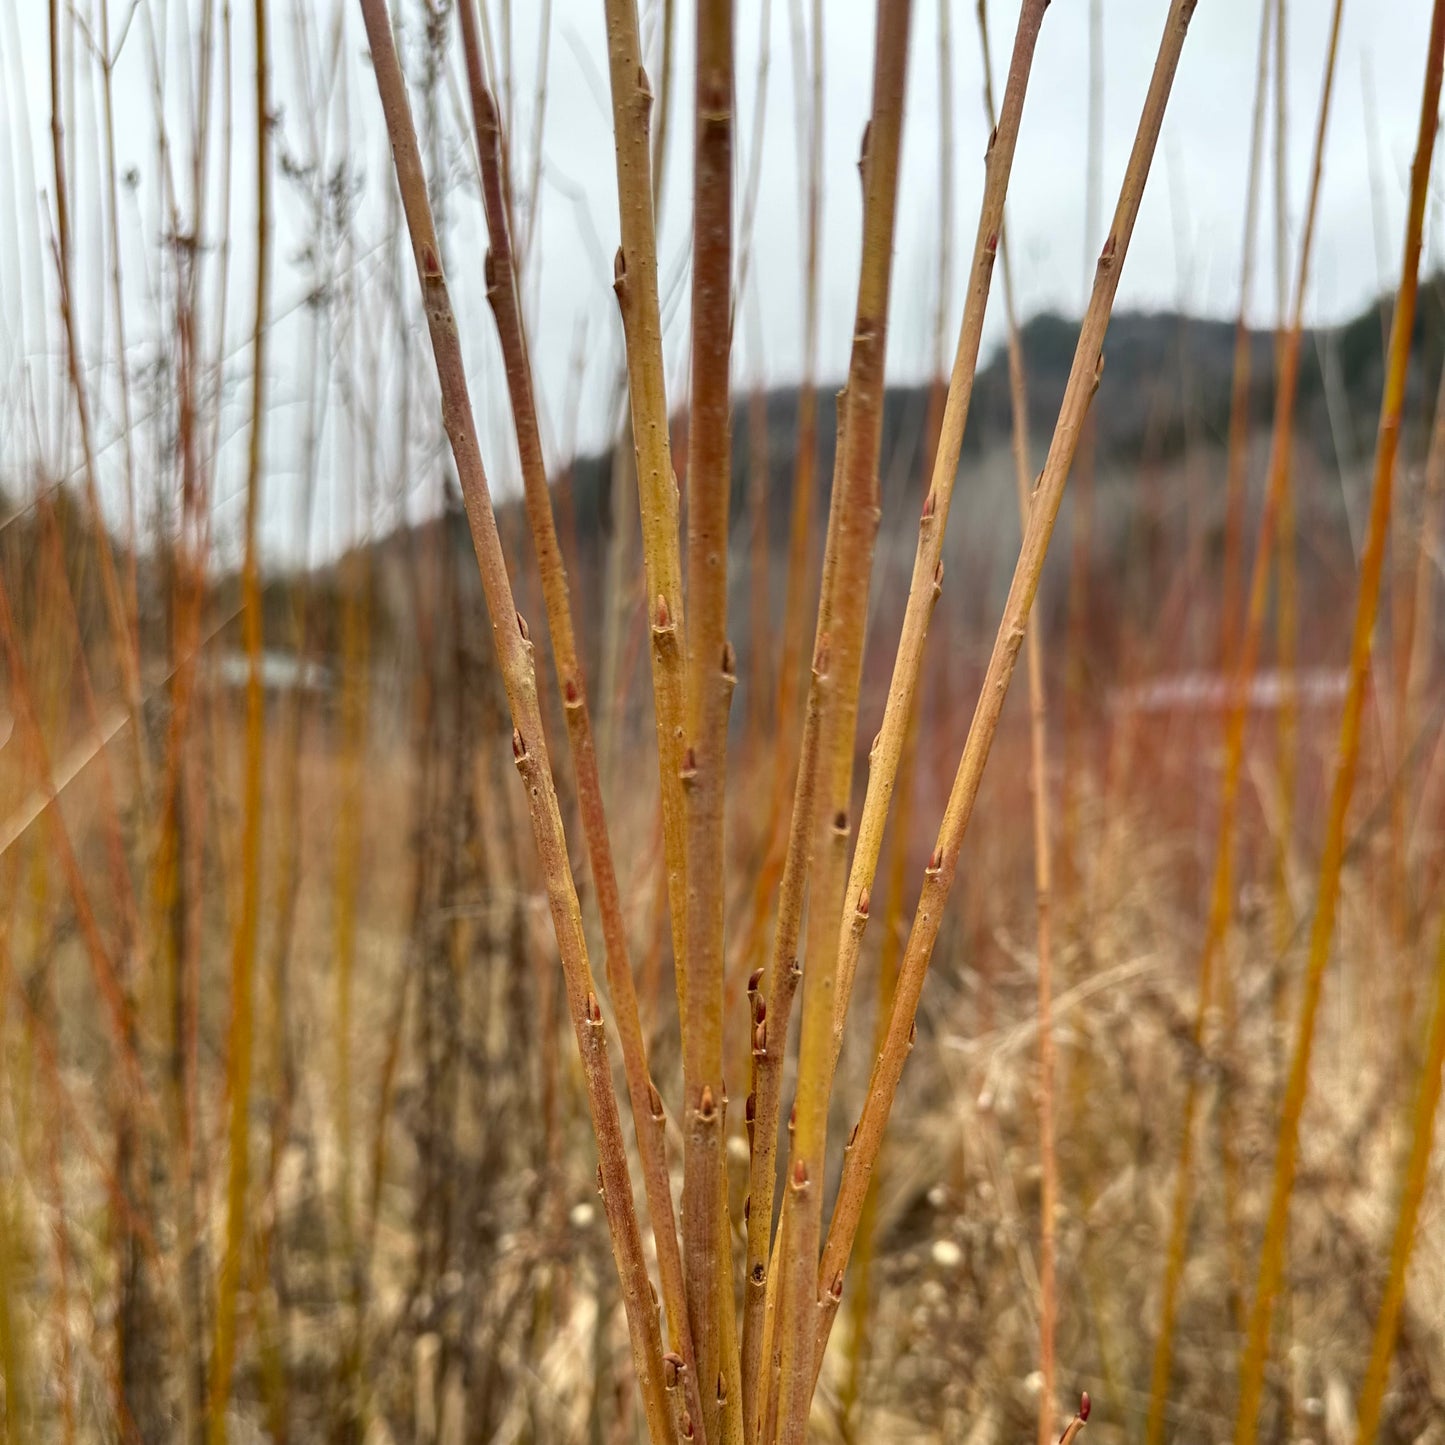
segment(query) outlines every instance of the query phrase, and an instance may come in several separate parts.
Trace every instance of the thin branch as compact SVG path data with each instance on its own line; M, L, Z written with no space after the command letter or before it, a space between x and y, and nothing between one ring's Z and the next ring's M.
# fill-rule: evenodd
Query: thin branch
M742 1404L733 1301L733 1278L723 1145L727 1093L723 1077L725 798L728 712L737 672L727 636L727 572L731 477L730 393L733 121L733 8L731 0L698 0L695 83L691 400L688 430L688 627L686 653L686 748L683 759L687 851L686 942L688 985L682 1026L685 1158L682 1210L687 1299L697 1360L705 1439L742 1442Z
M1417 301L1423 227L1445 60L1445 0L1434 0L1418 133L1413 163L1401 279L1393 311L1376 448L1369 524L1360 566L1360 583L1351 646L1349 680L1342 719L1292 1060L1281 1111L1272 1188L1248 1330L1241 1363L1236 1445L1252 1445L1257 1436L1274 1301L1282 1276L1289 1209L1298 1154L1300 1120L1307 1095L1316 1018L1333 939L1348 816L1358 762L1360 733L1392 506L1394 474Z
M678 521L678 489L672 463L659 305L654 204L649 127L653 96L642 61L635 0L606 0L610 84L614 124L621 239L614 266L614 286L622 318L627 358L632 428L640 500L644 564L652 626L652 665L668 893L680 1013L686 1017L686 819L682 780L685 696L684 675L685 640Z
M1232 913L1235 821L1243 759L1250 682L1254 674L1263 627L1275 532L1292 462L1295 403L1298 389L1304 300L1308 281L1343 2L1335 0L1326 67L1316 128L1311 185L1294 291L1292 322L1282 344L1266 494L1259 525L1243 633L1236 656L1231 703L1226 722L1225 750L1210 909L1200 956L1198 993L1191 1037L1196 1047L1202 1042L1207 1009L1214 993L1214 974ZM1192 1072L1186 1081L1176 1167L1169 1242L1166 1251L1160 1318L1153 1359L1146 1445L1162 1445L1178 1293L1183 1274L1193 1160L1193 1134L1198 1095L1198 1079Z
M923 504L913 571L881 727L870 753L868 783L844 901L843 922L838 929L838 983L832 1018L834 1068L840 1051L861 947L861 931L848 926L862 899L872 890L909 716L916 696L929 623L941 589L943 544L971 399L997 245L1030 71L1047 0L1025 0L1020 12L998 126L992 129L986 158L985 181L966 298L930 488Z
M384 0L360 0L432 343L442 407L442 419L452 448L513 723L513 753L525 786L530 820L548 895L600 1158L599 1179L620 1280L649 1434L655 1445L674 1438L664 1391L660 1329L647 1274L615 1094L607 1060L605 1030L593 985L580 911L543 731L530 641L516 611L479 446L456 323L443 271L417 138Z
M778 1407L779 1439L786 1445L803 1445L814 1384L811 1322L819 1306L815 1285L820 1234L828 1116L834 1062L833 1037L840 914L847 930L868 913L866 899L843 911L856 726L871 571L880 510L877 470L882 428L886 350L911 11L909 0L881 0L877 11L872 105L863 143L863 241L848 379L838 402L841 421L817 628L818 645L829 657L818 719L818 769L814 810L795 1127L788 1169L789 1205L786 1212L777 1289L781 1343Z
M822 1258L819 1282L825 1292L817 1330L816 1360L819 1365L842 1292L842 1282L872 1170L915 1031L916 1014L924 980L982 776L1017 660L1079 435L1101 374L1103 341L1195 0L1173 0L1109 234L1100 253L1094 284L1044 469L1036 486L1010 590L937 841L926 868L923 889L905 953L886 1041L874 1066L865 1107L846 1154L839 1193Z

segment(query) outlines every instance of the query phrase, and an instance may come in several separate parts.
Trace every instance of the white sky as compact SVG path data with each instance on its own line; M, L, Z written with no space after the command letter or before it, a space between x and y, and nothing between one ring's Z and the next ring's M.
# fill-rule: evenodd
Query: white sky
M553 450L602 444L615 414L619 331L610 285L617 226L601 0L552 0L537 242L527 279L532 349ZM1231 316L1237 304L1259 0L1199 0L1119 295L1120 308L1175 306ZM42 455L52 467L73 466L50 250L49 54L46 0L8 0L0 33L0 487ZM1348 0L1328 148L1309 318L1328 321L1349 314L1395 280L1429 20L1428 0ZM1088 0L1054 0L1043 22L1010 191L1009 218L1022 311L1079 311L1090 259L1103 236L1084 236ZM180 57L202 0L111 0L112 41L131 17L115 69L118 165L139 178L120 204L127 329L133 362L152 359L173 344L157 328L153 297L159 246L155 110L147 52L153 30L167 39L167 113L179 168L192 101ZM393 183L357 7L346 0L272 0L274 93L286 147L301 156L309 147L295 17L306 6L321 36L340 35L340 71L322 131L329 166L344 155L364 181L356 232L359 354L367 356ZM739 304L735 378L795 379L801 362L801 220L789 0L771 0L766 115L751 296ZM940 217L939 3L915 0L889 355L889 380L918 380L932 370ZM835 380L846 366L859 247L859 193L855 165L871 84L873 7L864 0L825 0L826 71L821 374ZM268 540L283 549L294 539L294 510L277 502L300 472L302 397L315 372L302 300L313 272L299 254L307 226L296 187L280 179L268 418ZM452 155L447 252L493 484L500 493L517 484L496 349L481 288L482 216L461 148L461 90L454 35L452 73L440 90L440 128ZM232 0L234 117L229 198L232 251L227 314L232 389L223 415L219 534L233 524L245 429L245 379L254 254L253 46L249 3ZM115 437L115 387L101 363L112 345L101 252L106 216L99 163L98 72L92 65L74 99L72 176L78 308L88 367L98 376L97 433ZM1103 221L1111 214L1167 8L1166 0L1104 0ZM974 0L951 4L955 151L948 350L951 354L978 211L985 132ZM691 6L678 0L677 84L661 237L669 365L678 386L685 369L690 144ZM1289 238L1297 241L1327 36L1328 0L1290 0L1287 50ZM331 423L321 444L316 545L325 549L355 526L357 467L369 459ZM528 172L542 0L513 0L514 176ZM737 0L739 182L750 166L763 0ZM1018 5L997 0L989 7L995 70L1001 80ZM220 124L215 131L206 240L220 236L223 195ZM1274 315L1273 265L1265 245L1252 310L1261 322ZM392 419L372 417L381 453L399 458ZM215 313L216 251L209 249L202 274L208 315ZM657 46L657 0L641 0L644 34ZM96 30L101 0L72 0L75 12ZM994 297L984 351L999 340L1002 306ZM110 497L118 447L101 456ZM1273 208L1266 197L1261 234L1273 236ZM491 0L499 46L501 5Z

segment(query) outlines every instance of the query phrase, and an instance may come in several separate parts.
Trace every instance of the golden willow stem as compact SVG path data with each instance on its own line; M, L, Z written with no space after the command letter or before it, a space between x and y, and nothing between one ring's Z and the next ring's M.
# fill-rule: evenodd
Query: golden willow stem
M1038 1445L1050 1445L1055 1421L1055 1338L1057 1313L1055 1220L1059 1190L1054 1127L1055 1052L1052 1025L1052 851L1047 769L1047 723L1041 628L1028 629L1025 642L1030 725L1030 768L1036 896L1037 977L1037 1022L1039 1041L1039 1152L1041 1172L1040 1227L1040 1386L1037 1431ZM1027 528L1031 502L1027 384L1008 250L1001 230L999 256L1007 325L1007 359L1012 415L1012 445L1021 530ZM985 1L979 0L978 17L982 50L986 110L990 126L997 128Z
M640 506L644 565L652 626L651 653L668 894L680 1014L686 1018L686 816L682 774L685 708L684 662L685 644L677 485L672 463L659 306L649 123L653 97L642 61L635 0L606 0L610 86L614 124L621 244L615 258L614 285L623 324Z
M912 578L881 727L870 754L868 782L837 935L837 986L832 1008L832 1066L836 1068L861 949L862 930L852 925L873 886L908 720L916 696L928 626L941 589L943 544L971 399L995 255L1033 55L1048 0L1025 0L1020 12L999 123L990 133L983 195L966 298L930 489L924 500Z
M825 638L828 661L818 720L818 768L812 825L812 852L794 1132L788 1170L789 1200L777 1288L779 1336L778 1437L785 1445L803 1445L814 1384L812 1341L829 1104L833 1070L832 1028L838 959L837 934L845 887L855 739L871 573L880 509L877 469L882 429L886 348L911 13L911 0L880 0L877 11L872 106L863 146L863 239L849 372L838 402L841 425L829 519L832 570L825 570L818 628L820 648ZM866 917L866 899L855 912Z
M649 1437L657 1445L675 1438L664 1389L660 1327L652 1299L606 1047L605 1031L592 977L579 906L542 725L531 646L515 608L478 441L456 323L447 288L418 143L384 0L360 0L434 354L444 424L454 457L514 729L512 750L525 787L532 832L546 886L600 1159L599 1180L620 1280Z
M1357 1436L1358 1445L1371 1445L1376 1436L1384 1397L1394 1353L1400 1313L1404 1303L1407 1272L1415 1240L1415 1231L1428 1180L1445 1063L1445 921L1441 924L1437 953L1435 992L1425 1059L1422 1066L1414 1113L1411 1147L1404 1175L1388 1273L1359 1404Z
M723 1154L727 1094L723 1076L724 910L724 818L728 713L737 670L727 636L727 565L731 475L730 378L733 112L733 9L731 0L698 0L695 83L691 400L688 433L688 628L686 654L686 746L683 757L687 853L686 942L688 981L683 1027L685 1169L682 1200L683 1255L689 1316L698 1367L703 1432L708 1441L742 1441L742 1402L734 1316L730 1228Z
M256 234L257 253L252 346L252 392L246 494L242 591L242 628L247 661L246 710L240 910L233 939L231 976L232 994L228 1045L229 1139L226 1231L217 1290L215 1337L208 1411L208 1437L212 1445L223 1445L227 1437L227 1412L237 1339L237 1296L243 1259L251 1244L248 1223L250 1089L253 1057L254 970L259 926L265 720L261 666L263 613L257 533L261 503L268 293L271 261L269 61L266 0L255 0L257 209Z
M760 1412L771 1387L759 1388L772 1377L772 1353L767 1325L770 1277L768 1268L775 1197L782 1076L791 1011L801 974L797 954L801 930L808 861L807 843L814 814L817 771L818 717L827 664L825 653L815 658L812 684L808 693L800 747L792 817L779 893L778 914L773 948L765 974L761 1016L754 1015L751 1043L755 1074L754 1093L749 1102L751 1145L749 1192L746 1210L747 1244L742 1361L745 1438L750 1445L760 1436Z
M846 1152L839 1192L818 1278L825 1291L817 1326L816 1358L819 1365L842 1292L842 1282L870 1177L913 1037L923 983L982 776L1015 666L1080 432L1101 374L1103 341L1195 0L1173 0L1110 230L1096 268L1095 280L1045 465L1034 491L1014 576L936 844L926 868L922 893L904 956L886 1041L874 1066L864 1110Z
M109 285L119 397L119 419L123 442L126 513L127 601L131 609L128 623L139 650L135 466L135 448L131 417L131 403L121 271L120 213L113 76L115 66L110 37L109 0L101 0L98 19L102 104L104 127L107 241L110 249Z
M1375 458L1370 515L1363 553L1346 694L1293 1053L1280 1119L1273 1183L1246 1343L1242 1357L1236 1445L1250 1445L1256 1439L1273 1306L1282 1276L1288 1215L1298 1153L1300 1120L1307 1095L1315 1022L1333 937L1348 814L1358 762L1360 732L1392 505L1394 473L1417 301L1423 225L1437 125L1445 47L1445 0L1434 0L1417 140L1413 162L1402 271L1391 326Z
M954 112L953 55L950 6L939 5L937 23L938 105L940 136L938 151L939 208L937 289L933 318L933 374L929 385L919 469L920 494L927 496L939 443L946 400L954 222ZM885 1035L897 977L907 872L906 863L911 834L912 788L920 711L911 711L894 786L901 803L894 827L894 848L883 917L872 1049L876 1053ZM855 1431L863 1373L870 1351L868 1335L873 1301L872 1273L883 1169L879 1168L870 1184L860 1224L846 1368L838 1405L845 1440Z
M1298 550L1293 468L1286 471L1280 502L1276 543L1277 571L1275 610L1276 634L1276 666L1283 683L1276 721L1276 792L1278 807L1274 854L1274 920L1276 952L1285 954L1296 923L1289 890L1290 839L1293 834L1297 787L1298 700L1296 695L1298 648Z
M1248 445L1251 431L1250 407L1252 338L1248 315L1254 273L1257 220L1262 168L1264 122L1269 92L1271 35L1276 0L1262 0L1240 281L1239 306L1236 319L1226 462L1224 548L1218 665L1226 675L1233 668L1241 601ZM1231 1088L1225 1081L1219 1102L1220 1161L1231 1311L1237 1326L1243 1328L1244 1294L1244 1265L1238 1217L1240 1174ZM1220 959L1219 997L1225 1055L1232 1056L1235 1031L1235 1001L1227 954Z
M570 602L568 581L551 502L504 190L501 130L495 101L486 84L475 0L463 0L458 8L478 151L489 242L485 268L488 295L500 338L523 478L525 503L536 554L558 687L562 697L583 828L602 927L605 968L619 1036L671 1344L686 1366L680 1382L690 1411L700 1417L697 1378L665 1143L665 1113L650 1074L586 693Z
M1290 326L1281 343L1268 477L1253 562L1243 634L1239 642L1225 731L1224 761L1209 912L1200 955L1198 992L1190 1044L1196 1051L1203 1043L1207 1010L1214 993L1214 974L1232 914L1235 828L1248 710L1248 697L1263 631L1276 526L1291 467L1303 321L1337 55L1343 0L1335 0L1323 85L1315 132L1311 182L1297 267ZM1146 1428L1146 1445L1162 1445L1172 1357L1173 1332L1185 1260L1194 1155L1193 1137L1199 1087L1196 1071L1188 1070L1179 1135L1169 1239L1166 1249L1160 1319L1152 1365L1150 1405Z

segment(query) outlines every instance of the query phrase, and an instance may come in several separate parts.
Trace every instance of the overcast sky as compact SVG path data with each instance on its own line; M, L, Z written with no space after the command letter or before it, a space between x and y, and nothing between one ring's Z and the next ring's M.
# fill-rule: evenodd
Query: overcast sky
M620 334L610 284L617 223L601 0L552 0L536 238L526 280L533 349L552 450L601 444L614 419ZM1237 307L1260 0L1199 0L1119 294L1119 307L1182 307L1227 317ZM1396 278L1429 15L1428 0L1347 0L1308 316L1326 321L1350 314ZM64 388L49 252L49 52L45 3L15 0L0 23L0 288L0 373L8 419L0 424L0 469L15 475L38 450L64 450ZM1085 236L1089 0L1054 0L1044 21L1025 110L1008 209L1022 310L1078 312L1101 235ZM801 216L790 0L737 0L738 185L750 174L762 19L768 13L766 115L750 293L739 303L735 380L794 380L801 364ZM296 5L308 5L323 39L339 33L339 70L321 130L329 166L343 155L362 184L354 245L360 332L393 216L389 162L357 8L340 0L274 0L272 52L281 144L298 157L309 149ZM118 166L137 182L120 207L129 341L137 363L168 344L154 327L159 190L147 16L163 28L168 122L183 136L194 104L180 57L201 0L111 0L113 43L130 15L116 67ZM918 380L932 371L941 217L940 0L915 0L888 365L890 379ZM873 6L864 0L826 0L821 375L836 380L846 367L860 239L856 161L871 85ZM515 486L515 463L480 269L483 226L462 140L456 37L451 73L439 91L448 258L495 487ZM302 299L313 284L314 263L301 255L307 223L296 186L279 183L268 459L282 489L298 464L300 402L310 376ZM1103 0L1103 225L1112 212L1167 7L1165 0ZM100 252L104 229L94 68L74 99L73 207L87 365L98 375L98 433L114 435L113 386L99 365L110 342ZM948 351L952 351L979 203L986 132L974 0L954 0L950 12L955 150ZM231 368L244 376L253 261L254 163L250 6L233 3L232 75L235 110L229 187ZM685 373L690 147L691 7L679 0L677 80L660 241L669 363L676 397ZM1330 11L1328 0L1293 0L1288 9L1288 229L1293 248L1303 210ZM534 127L542 0L513 0L514 176L525 186ZM357 460L332 427L322 448L321 537L347 530L341 496ZM236 395L221 429L224 474L234 479L244 445L244 394ZM994 0L990 12L995 73L1002 76L1018 5ZM1273 262L1267 241L1250 310L1261 323L1274 317ZM207 231L221 231L223 167L213 161ZM641 11L657 87L658 4L642 0ZM405 50L414 83L419 73L415 6ZM991 306L985 351L999 340L1002 307ZM271 541L285 542L289 523L269 507ZM101 0L74 0L94 31ZM220 272L211 248L203 276L210 295ZM1261 234L1273 236L1273 204L1265 198Z

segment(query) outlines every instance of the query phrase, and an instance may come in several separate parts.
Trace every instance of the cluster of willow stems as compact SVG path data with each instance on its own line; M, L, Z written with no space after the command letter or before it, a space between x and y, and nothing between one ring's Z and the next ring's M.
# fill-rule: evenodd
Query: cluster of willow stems
M863 257L840 423L810 678L800 727L785 697L784 722L798 739L791 823L782 850L774 944L747 989L753 1018L747 1120L751 1164L741 1330L723 1168L728 1095L723 1075L723 835L728 706L737 669L727 640L733 113L732 7L702 0L696 54L692 326L685 613L678 497L670 451L656 288L650 97L631 3L609 3L609 42L622 240L617 265L643 528L669 898L684 1059L681 1257L666 1160L665 1106L649 1081L529 384L497 161L497 107L486 92L472 24L462 6L491 246L486 279L500 330L593 871L598 874L609 976L661 1277L670 1351L664 1355L648 1285L619 1119L602 1065L600 1016L537 722L526 626L514 617L399 68L379 0L362 0L431 326L445 417L460 472L517 729L603 1160L601 1173L649 1427L654 1438L800 1441L905 1059L913 1043L919 996L1011 675L1027 635L1039 920L1040 1037L1043 1051L1044 1400L1052 1402L1052 1172L1048 823L1041 660L1027 617L1101 365L1102 342L1192 6L1172 6L1119 202L1100 262L1044 471L1031 488L1025 402L1013 301L1005 272L1023 547L883 1026L861 1119L849 1136L831 1222L823 1229L823 1182L833 1084L894 787L900 778L932 609L942 586L942 549L1042 1L1024 4L996 118L959 342L942 410L912 580L883 718L856 827L852 820L853 751L877 516L878 452L910 16L907 4L879 6L873 97L863 158ZM1257 1427L1316 1009L1331 938L1389 511L1435 115L1439 101L1441 7L1436 5L1413 177L1405 265L1392 328L1350 678L1276 1170L1241 1370L1239 1440ZM1197 1046L1232 897L1230 854L1248 688L1258 649L1276 529L1289 521L1290 450L1299 347L1341 5L1336 3L1291 324L1282 334L1274 443L1242 634L1226 613L1222 654L1237 676L1229 713L1218 856L1200 972ZM1196 1092L1188 1085L1156 1361L1150 1439L1162 1439L1170 1340L1184 1249ZM1226 577L1238 577L1247 347L1237 349ZM783 1057L794 996L802 982L797 1090L774 1225ZM1394 1269L1360 1418L1363 1439L1377 1420L1403 1264ZM1243 292L1248 297L1270 10L1264 7ZM1291 578L1282 552L1281 656L1289 654ZM1426 1061L1418 1118L1429 1121L1439 1080ZM784 630L784 679L801 605L790 595ZM1403 1208L1396 1255L1408 1257L1412 1206ZM799 477L794 518L806 518L811 477Z
M663 1291L651 1289L604 1030L541 723L528 627L517 612L497 530L415 128L384 0L360 0L436 361L444 425L453 451L513 718L513 742L544 875L601 1158L599 1171L650 1438L801 1442L892 1103L913 1041L921 991L1082 428L1099 379L1104 337L1194 3L1172 3L1118 202L1103 248L1044 471L1028 486L1017 339L1013 372L1023 540L1011 588L901 962L861 1118L848 1139L832 1218L823 1229L829 1109L881 847L916 699L928 626L943 583L942 554L1020 122L1046 0L1023 4L988 157L968 288L882 725L871 750L863 808L853 824L853 759L879 498L878 463L911 14L907 1L878 5L872 102L862 156L863 238L851 356L844 386L812 655L778 895L774 944L749 980L752 1064L745 1116L750 1147L746 1270L740 1328L723 1155L730 1103L724 1075L725 950L722 864L729 704L737 673L726 621L730 505L734 95L733 13L727 0L697 5L691 345L685 555L669 428L658 305L650 83L643 67L633 0L608 0L606 8L621 231L614 276L624 330L649 609L664 848L683 1054L681 1248L667 1176L665 1106L648 1070L625 939L608 903L612 868L561 561L548 499L509 243L497 106L485 84L474 20L462 5L470 95L488 206L487 288L501 335L554 656L577 768L589 858L599 879L606 959ZM794 996L801 985L798 1068L786 1158L777 1158L784 1057ZM1038 826L1043 837L1041 664L1031 650ZM1047 908L1047 848L1041 850L1041 906ZM784 636L796 635L798 599L792 596Z

